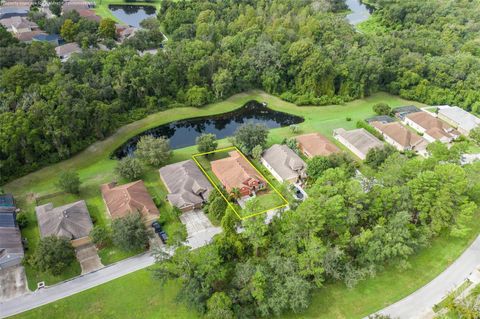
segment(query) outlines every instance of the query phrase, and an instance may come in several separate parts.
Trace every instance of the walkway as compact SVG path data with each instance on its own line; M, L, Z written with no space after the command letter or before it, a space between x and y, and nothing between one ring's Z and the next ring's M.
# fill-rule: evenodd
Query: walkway
M479 235L467 250L450 266L443 272L429 283L405 298L381 310L377 313L389 315L393 318L407 319L422 318L427 316L435 304L439 303L452 291L458 287L473 273L480 267L480 237ZM414 270L411 275L414 276Z

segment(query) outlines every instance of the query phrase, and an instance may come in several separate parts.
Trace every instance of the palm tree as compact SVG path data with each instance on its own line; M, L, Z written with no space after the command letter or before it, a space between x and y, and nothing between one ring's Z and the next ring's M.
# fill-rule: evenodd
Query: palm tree
M235 187L235 188L232 189L229 195L231 200L239 200L237 199L241 198L241 194L239 189Z

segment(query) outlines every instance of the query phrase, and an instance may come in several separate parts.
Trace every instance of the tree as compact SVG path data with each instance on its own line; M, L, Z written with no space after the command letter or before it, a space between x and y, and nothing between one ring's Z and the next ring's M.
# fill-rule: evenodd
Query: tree
M241 198L241 193L239 189L235 187L234 187L229 194L230 200L237 200Z
M227 204L223 198L220 195L216 197L208 204L208 213L212 215L215 219L220 220L222 219L225 213L226 207L227 209Z
M100 36L104 39L115 39L116 35L115 21L109 18L105 18L100 21L100 22L98 30Z
M18 213L16 216L16 220L18 225L20 229L23 229L27 227L29 223L29 221L26 213Z
M186 97L187 104L191 106L198 107L202 106L208 103L210 99L208 90L206 88L197 86L194 86L187 90Z
M32 263L34 267L43 272L48 272L55 276L59 275L74 261L75 257L74 249L69 239L65 238L60 238L53 236L49 236L41 239L32 256Z
M130 181L138 180L144 173L144 168L141 161L137 158L128 156L120 160L117 164L115 171L118 175Z
M60 30L60 34L62 37L64 39L68 42L73 42L78 32L78 26L70 19L66 19L63 24Z
M141 216L139 212L132 212L126 216L121 218L114 219L112 223L112 238L114 245L126 251L136 251L145 248L148 244L148 234Z
M201 153L211 152L216 150L218 146L218 143L216 139L216 135L214 134L210 134L204 133L196 138L196 142L198 151Z
M213 76L213 89L215 93L215 95L217 99L221 98L230 92L233 80L232 76L229 70L225 69L219 69Z
M480 127L476 127L470 131L469 136L476 144L480 145Z
M73 171L64 171L59 174L59 178L57 183L57 187L59 187L62 191L73 194L78 194L79 192L80 186L81 184L78 173L77 173Z
M314 181L322 175L324 171L325 171L330 168L332 168L332 164L328 157L318 156L316 156L308 160L307 164L307 168L306 172L309 178Z
M373 106L373 110L376 114L381 115L391 115L392 111L391 107L388 104L384 103L378 103Z
M259 146L265 148L268 135L268 130L266 126L261 124L250 123L246 123L241 125L236 131L234 135L234 142L237 147L244 153L248 155L252 155L252 151L254 147Z
M222 292L216 292L207 300L207 312L206 317L210 319L225 319L234 318L234 314L232 310L232 302L230 298L226 293Z
M60 1L56 2L52 2L49 4L49 8L52 13L58 17L61 15L62 8L63 2L64 1Z
M170 148L169 141L164 137L156 138L152 136L143 136L137 144L137 148L135 152L135 156L140 160L148 165L158 167L164 165L172 155Z
M263 152L263 149L261 145L256 145L252 150L252 157L256 160L260 160L262 156Z
M377 168L384 163L386 159L394 153L396 152L396 150L393 146L387 145L386 146L377 148L370 149L367 154L365 161L366 164L372 168L376 169Z
M111 239L109 230L102 226L97 225L95 226L94 226L89 235L92 241L97 247L97 248L101 248L109 244Z

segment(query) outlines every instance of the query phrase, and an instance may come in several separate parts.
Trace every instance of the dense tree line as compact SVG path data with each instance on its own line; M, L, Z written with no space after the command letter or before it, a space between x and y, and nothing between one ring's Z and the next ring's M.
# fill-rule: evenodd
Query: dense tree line
M179 279L183 287L177 296L209 318L250 318L277 315L287 311L302 312L308 307L313 289L322 288L326 282L342 281L348 286L354 286L357 282L372 276L388 264L404 270L409 268L408 257L429 243L432 238L443 232L455 236L463 236L472 222L473 214L477 207L479 183L475 176L480 168L479 163L464 167L458 165L460 157L459 153L439 144L432 149L433 156L427 160L416 158L410 159L396 152L387 157L377 169L365 169L364 175L352 174L347 166L328 168L314 181L308 191L309 197L295 209L284 212L269 225L264 224L263 217L250 218L242 222L244 232L236 233L239 222L227 207L221 222L224 232L215 238L214 243L196 251L191 251L185 247L179 248L171 259L158 256L161 261L155 270L158 278L165 280L172 278Z
M200 107L208 103L251 88L260 88L300 105L339 103L366 96L381 89L409 98L429 103L451 103L477 111L480 95L477 81L480 62L476 35L480 25L476 18L480 10L478 2L463 0L394 1L372 0L379 22L386 31L374 35L358 33L344 18L345 2L341 0L210 1L162 1L157 20L151 19L143 23L144 29L110 52L96 49L110 28L102 31L98 24L86 21L74 13L46 20L41 14L33 13L32 17L44 30L62 33L85 48L83 54L63 64L56 58L52 47L47 44L21 44L0 27L0 183L50 163L65 159L97 140L105 137L121 125L159 110L186 105ZM169 39L156 55L139 55L138 50L158 48L163 40L162 27Z

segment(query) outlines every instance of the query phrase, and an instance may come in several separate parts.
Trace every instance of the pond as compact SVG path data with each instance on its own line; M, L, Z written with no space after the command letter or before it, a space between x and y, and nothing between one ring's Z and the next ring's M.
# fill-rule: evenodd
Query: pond
M346 0L346 3L349 8L351 12L351 13L346 16L346 17L350 24L355 25L356 25L368 19L370 16L373 10L374 9L365 4L360 0Z
M109 5L108 7L114 16L125 23L133 27L140 27L140 22L147 18L156 17L156 10L154 6L142 5Z
M250 122L263 124L270 128L275 128L288 126L294 124L302 123L304 119L300 117L272 110L262 104L252 100L238 110L218 115L184 120L168 123L146 131L132 138L115 151L113 155L114 158L121 158L133 154L140 137L147 135L152 135L156 137L164 136L170 139L171 149L176 149L195 145L197 137L204 133L213 133L219 139L232 136L238 127L244 123Z

